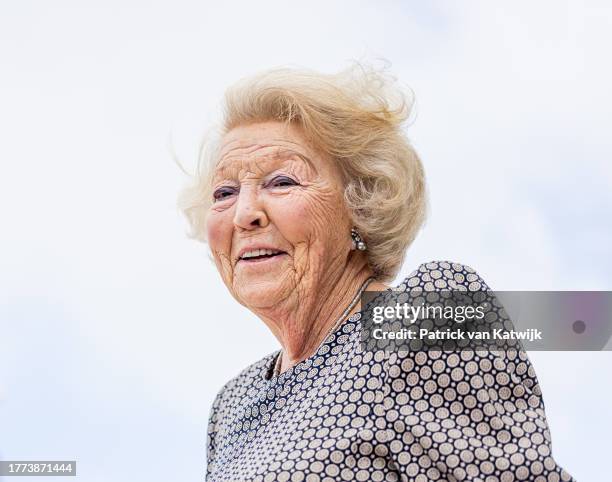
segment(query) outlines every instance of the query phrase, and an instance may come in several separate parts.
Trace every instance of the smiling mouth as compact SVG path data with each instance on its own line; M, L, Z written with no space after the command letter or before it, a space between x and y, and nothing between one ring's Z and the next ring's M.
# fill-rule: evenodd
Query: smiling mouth
M272 259L287 254L287 253L283 251L269 250L257 250L253 252L246 253L239 258L238 262L256 263Z

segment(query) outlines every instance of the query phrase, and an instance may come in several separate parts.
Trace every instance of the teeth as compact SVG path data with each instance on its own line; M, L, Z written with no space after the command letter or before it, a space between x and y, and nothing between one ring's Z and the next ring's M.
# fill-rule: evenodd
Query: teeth
M255 257L265 255L271 255L280 253L281 251L277 250L267 249L255 249L257 250L253 250L245 252L241 257L241 259L243 259Z

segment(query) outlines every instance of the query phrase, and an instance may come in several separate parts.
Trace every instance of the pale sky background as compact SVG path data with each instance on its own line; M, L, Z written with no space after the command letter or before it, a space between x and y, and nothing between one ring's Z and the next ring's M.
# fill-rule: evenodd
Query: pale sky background
M2 2L0 18L0 459L76 459L81 482L196 481L204 479L205 433L210 404L221 385L246 366L279 347L264 325L230 297L207 257L207 247L185 237L187 226L174 204L185 177L170 158L169 137L183 162L193 167L201 135L216 117L223 89L239 78L265 68L292 65L332 72L348 66L351 59L388 59L393 73L416 93L416 112L408 134L424 161L430 190L430 219L408 254L400 279L425 260L446 259L473 266L494 290L612 290L612 212L611 71L612 12L608 1L312 1L306 2L84 1L22 1ZM580 481L609 481L612 353L538 353L530 354L544 394L555 459Z

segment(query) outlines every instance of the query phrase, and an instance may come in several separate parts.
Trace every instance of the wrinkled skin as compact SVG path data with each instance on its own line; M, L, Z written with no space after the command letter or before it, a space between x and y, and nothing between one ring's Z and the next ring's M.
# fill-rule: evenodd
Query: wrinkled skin
M351 218L343 199L343 188L340 172L331 160L307 141L298 127L276 122L266 122L235 127L224 136L212 183L214 199L207 220L208 242L221 277L235 299L255 313L266 323L283 347L282 367L283 371L313 354L363 283L372 273L362 252L353 250L350 234ZM244 250L265 247L284 252L263 262L242 261L239 256ZM370 288L385 289L384 285L375 281Z

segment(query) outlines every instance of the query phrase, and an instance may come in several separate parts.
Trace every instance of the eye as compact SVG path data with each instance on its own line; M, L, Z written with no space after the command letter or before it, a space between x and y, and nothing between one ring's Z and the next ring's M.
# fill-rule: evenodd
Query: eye
M274 178L268 183L268 186L273 187L286 187L298 185L297 181L287 176L278 176Z
M213 195L215 202L221 201L227 198L236 193L237 189L232 187L226 186L224 186L214 191Z

